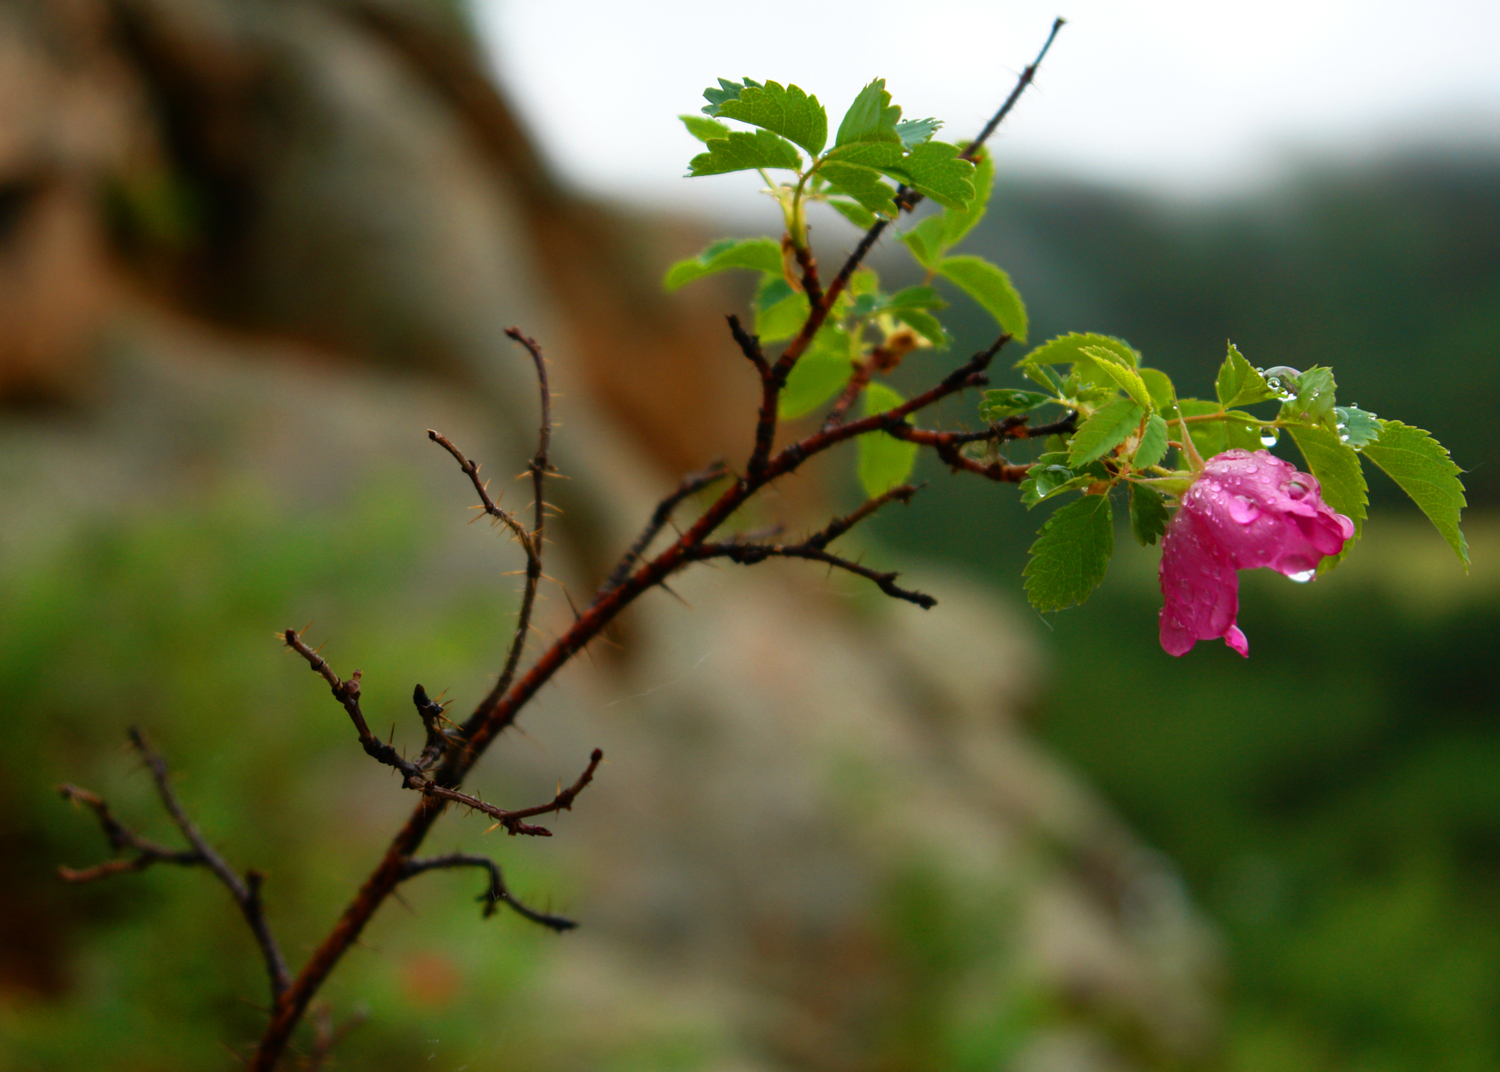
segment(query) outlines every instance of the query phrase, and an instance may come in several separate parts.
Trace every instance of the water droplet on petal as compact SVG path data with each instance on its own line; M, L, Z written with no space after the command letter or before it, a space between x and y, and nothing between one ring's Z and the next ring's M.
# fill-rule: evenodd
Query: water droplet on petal
M1313 580L1316 574L1316 570L1306 570L1288 575L1290 580L1296 583L1307 583Z

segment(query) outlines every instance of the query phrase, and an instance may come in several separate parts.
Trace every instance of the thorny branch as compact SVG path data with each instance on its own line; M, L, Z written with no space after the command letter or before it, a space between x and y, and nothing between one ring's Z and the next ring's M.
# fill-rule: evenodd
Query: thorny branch
M768 363L761 349L759 338L745 331L738 317L731 314L727 318L730 331L742 352L751 362L761 379L762 395L756 426L753 451L747 466L747 473L753 478L763 474L773 446L778 417L779 396L791 367L782 372L779 362L775 369Z
M537 449L527 465L532 478L534 519L531 534L532 551L528 556L523 594L514 638L502 673L481 708L490 706L502 696L514 677L529 633L531 616L541 578L546 508L544 492L545 477L550 468L549 454L551 431L551 400L545 359L536 341L513 327L506 330L506 335L524 347L532 359L537 377L540 401L540 424Z
M485 868L489 876L489 887L477 898L483 905L483 915L487 918L495 913L497 904L504 903L525 918L559 932L570 930L577 926L575 921L528 907L513 896L505 885L499 865L487 857L475 854L454 853L441 856L407 860L403 866L401 877L402 881L432 870L448 870L465 867Z
M1018 483L1025 480L1030 468L1030 464L1012 465L1002 459L980 460L965 455L961 448L971 443L1040 438L1073 430L1077 414L1070 413L1061 420L1042 426L1028 426L1026 416L1014 416L981 430L970 432L935 431L913 427L903 422L890 424L885 430L894 437L934 449L940 459L955 472L968 472L997 482Z
M592 753L589 764L573 785L559 790L553 800L547 803L513 811L503 810L472 795L438 785L430 781L408 780L405 787L435 798L454 802L487 815L496 820L496 826L503 826L510 835L552 836L551 831L544 827L525 823L524 819L570 809L576 797L592 780L603 757L602 750L595 748Z
M871 226L824 292L822 303L812 303L812 313L797 336L790 342L776 364L776 370L784 377L790 370L824 322L828 313L850 281L854 272L864 261L891 221L882 217ZM972 161L1034 80L1036 72L1066 20L1058 18L1054 23L1044 44L1033 62L1024 69L1011 93L974 140L965 149L959 157ZM902 184L897 190L894 199L898 211L910 212L922 199L922 194Z
M449 801L482 811L514 834L547 834L524 819L568 808L591 780L603 756L597 749L580 778L546 805L506 812L458 789L484 751L549 680L642 593L660 585L689 563L717 557L747 563L773 557L805 558L866 577L890 595L929 608L935 600L895 585L896 574L875 571L826 550L832 541L893 500L907 502L917 489L905 484L865 504L799 544L770 544L744 538L710 543L710 537L761 487L798 469L806 460L863 434L889 434L931 447L952 466L999 479L1018 479L1025 467L978 463L962 455L964 443L1029 437L1043 431L1007 421L979 433L931 432L908 425L907 418L953 394L987 384L986 368L1010 337L1005 334L930 389L887 411L846 423L843 416L863 386L852 382L822 429L775 452L778 401L787 377L890 222L882 219L869 229L825 290L810 249L794 249L810 314L773 364L733 316L730 331L761 379L762 394L753 449L746 468L670 546L645 561L646 549L684 498L719 478L722 465L688 478L659 505L650 522L588 606L523 674L518 675L542 570L551 420L545 360L537 343L512 327L506 334L527 350L536 368L541 404L539 443L527 467L532 478L535 514L530 528L491 499L473 464L444 435L428 433L456 459L475 487L485 512L510 529L527 554L526 579L514 638L496 684L456 732L443 728L443 708L417 686L413 697L427 737L416 763L373 736L360 708L360 672L345 681L291 628L280 635L327 683L351 719L366 753L403 773L403 786L424 796L326 938L291 982L260 909L260 875L251 871L242 882L203 840L171 793L164 763L136 736L168 810L194 849L185 854L135 836L113 819L103 801L84 790L64 786L64 794L94 809L114 848L134 850L136 858L64 875L78 881L147 867L158 862L207 866L229 887L262 945L272 980L273 1004L269 1023L249 1067L255 1072L268 1072L276 1066L323 982L398 884L428 870L481 866L491 875L485 909L503 900L527 918L561 931L573 923L526 908L506 891L497 865L483 857L460 854L422 859L413 856ZM1000 109L962 155L971 161L1028 86L1063 22L1058 19L1043 47ZM922 197L903 186L895 193L898 210L910 211ZM330 1021L318 1039L330 1036Z
M59 787L63 796L93 809L113 850L130 849L140 854L133 859L112 861L83 870L59 868L60 876L69 882L82 882L143 869L159 862L208 868L228 890L240 908L265 960L273 1002L278 1001L291 984L288 968L264 914L260 891L264 875L250 869L242 880L209 844L187 814L171 785L167 766L141 730L133 727L129 731L130 741L151 772L163 806L192 848L188 851L173 850L134 834L115 819L103 799L85 789L66 784Z
M430 440L445 448L457 461L461 469L470 479L486 513L510 529L527 553L528 558L538 553L532 544L531 535L524 525L514 514L499 507L487 492L488 482L479 480L480 466L465 456L462 451L445 436L430 428L427 433Z
M935 386L891 410L813 434L773 455L758 474L749 473L732 483L673 544L628 575L616 588L601 594L498 700L486 699L464 723L465 748L451 750L431 781L418 784L455 790L495 737L508 728L535 693L640 594L667 581L668 577L694 559L694 553L751 496L768 482L797 470L804 461L858 435L884 430L952 394L988 383L984 371L1011 336L1002 334L995 343L949 374ZM267 1072L274 1068L314 994L402 877L402 870L442 811L422 803L397 835L379 864L274 1009L273 1015L250 1067L255 1072ZM811 547L806 554L787 556L809 558L868 577L889 594L927 606L932 598L898 588L893 578ZM423 788L424 795L441 796Z
M406 760L390 743L381 741L371 732L360 707L361 679L362 671L356 670L347 681L340 679L317 650L310 648L294 629L287 628L281 635L286 646L304 658L314 672L319 674L329 685L333 695L344 707L355 727L362 746L367 754L381 763L395 768L408 777L420 777L422 772L418 766Z
M826 550L828 544L888 503L896 501L908 504L920 487L904 483L870 500L848 515L837 519L802 543L793 545L732 541L702 544L689 555L697 562L721 557L740 564L753 565L772 557L795 558L825 563L831 567L847 571L870 580L889 596L910 602L928 610L937 603L932 596L895 585L896 572L879 572Z
M603 584L596 599L608 594L621 584L655 538L670 520L675 509L686 499L724 477L728 473L724 460L715 460L702 470L684 477L676 489L659 503L641 534L617 564Z

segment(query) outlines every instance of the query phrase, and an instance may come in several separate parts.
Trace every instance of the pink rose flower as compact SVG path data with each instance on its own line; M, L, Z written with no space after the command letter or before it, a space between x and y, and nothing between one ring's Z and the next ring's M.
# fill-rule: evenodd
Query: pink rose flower
M1213 456L1182 497L1180 508L1165 532L1159 574L1164 600L1159 622L1161 646L1171 655L1182 656L1199 640L1220 637L1243 657L1248 655L1248 640L1236 624L1238 605L1238 569L1269 568L1288 576L1310 575L1324 556L1338 554L1354 533L1354 522L1323 504L1318 480L1264 450L1252 452L1236 449Z

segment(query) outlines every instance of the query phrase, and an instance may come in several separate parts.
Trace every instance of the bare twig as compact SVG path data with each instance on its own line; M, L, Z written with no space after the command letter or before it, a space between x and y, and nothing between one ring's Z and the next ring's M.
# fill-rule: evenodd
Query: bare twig
M936 599L928 594L902 588L895 583L898 572L879 572L830 552L805 545L777 545L721 543L702 545L689 555L692 560L701 561L716 558L724 558L740 564L753 565L772 557L795 558L818 562L856 574L873 582L886 594L926 609L936 605Z
M204 862L196 852L175 850L135 834L116 819L103 799L90 791L71 784L62 784L58 788L63 798L86 806L93 810L113 851L132 850L139 854L133 858L112 860L84 869L75 869L60 865L58 872L64 880L73 883L82 883L127 872L143 870L156 863L168 863L183 866L196 866Z
M281 635L286 645L306 660L312 670L320 675L329 685L334 696L344 707L355 727L362 746L366 753L381 763L393 767L409 777L421 775L420 767L406 760L390 743L380 741L370 730L360 707L360 679L362 672L358 670L346 681L339 678L328 663L318 652L307 645L294 629L285 629Z
M428 871L475 867L486 869L489 876L489 887L477 898L483 905L483 915L487 918L495 913L497 904L504 903L525 918L559 932L574 929L577 925L575 921L528 907L513 896L505 885L499 866L487 857L475 854L454 853L441 856L406 860L402 868L401 879L405 880Z
M777 365L786 362L789 370L821 326L827 314L848 284L855 270L860 266L891 221L881 217L869 228L826 290L821 305L813 307L812 314L797 337L788 346ZM1066 20L1059 17L1054 23L1043 46L1032 63L1024 69L1011 93L974 140L964 150L961 157L972 161L986 142L1011 111L1034 79L1037 70ZM898 211L910 212L922 199L922 194L904 185L899 187L894 198Z
M846 533L856 525L889 503L894 502L909 504L912 498L924 485L901 484L867 501L849 514L834 520L821 531L808 538L806 545L823 550L833 541Z
M1037 438L1072 431L1076 423L1076 413L1069 413L1063 418L1050 424L1033 427L1028 425L1026 416L1012 416L985 429L969 432L947 432L916 428L904 423L893 423L885 429L889 434L906 441L933 448L940 458L955 472L968 472L997 482L1018 483L1025 480L1031 464L1010 465L1003 458L990 461L982 461L965 456L960 448L971 443Z
M868 357L856 365L854 372L834 403L824 421L823 428L830 429L842 423L848 411L868 386L875 372L890 368L895 364L889 352L882 346L876 346Z
M542 572L546 508L544 490L545 476L551 469L549 454L551 430L551 399L545 359L537 342L513 327L506 330L506 335L521 345L532 358L537 378L540 402L540 417L537 449L528 464L533 486L534 519L530 534L524 587L513 640L500 676L465 728L466 733L482 717L479 713L493 708L514 680L529 634L531 617Z
M800 544L788 545L731 540L700 545L687 556L694 561L722 558L741 564L752 565L773 557L796 558L824 563L869 579L888 595L928 609L937 603L932 596L902 588L894 583L898 573L876 571L827 550L829 544L884 506L892 502L909 503L920 487L904 483L868 501L849 514L836 520Z
M1000 125L1014 107L1026 89L1033 81L1037 70L1051 47L1058 33L1066 23L1065 18L1057 17L1042 47L1033 62L1024 69L1010 95L974 140L961 155L965 158L972 160L977 152Z
M688 497L702 490L726 475L727 469L724 460L715 460L702 470L684 477L675 490L658 504L644 529L601 586L597 598L607 594L621 584L655 538L670 520L677 506Z
M461 741L461 734L443 729L443 723L447 722L444 705L429 698L421 684L414 687L413 700L427 735L425 746L415 765L419 770L426 771L443 758L449 748Z
M590 763L572 786L559 790L554 799L545 804L512 811L501 809L470 794L417 778L409 778L404 787L434 798L457 803L490 816L511 835L552 836L549 829L523 822L527 818L571 809L574 799L592 780L603 757L602 750L595 748L591 755Z
M801 272L800 280L811 307L823 304L824 296L818 274L817 264L809 249L805 247L798 247L793 251Z
M727 319L731 333L744 355L750 360L760 376L762 384L762 395L755 432L754 446L746 471L751 479L759 477L764 471L773 446L778 417L779 394L785 384L787 372L780 371L780 363L774 368L769 365L762 351L758 337L745 331L736 315L730 315Z
M526 551L529 557L534 554L530 533L514 514L499 507L487 493L487 483L479 478L479 465L466 457L461 450L444 435L430 428L427 433L430 440L440 445L450 453L469 477L480 499L486 513L510 529Z
M103 798L73 785L60 786L63 797L83 804L93 809L114 851L128 848L140 854L133 859L112 861L83 870L60 868L60 875L69 882L82 882L146 868L156 863L207 867L229 891L240 908L266 962L273 1003L292 985L283 955L265 917L260 895L264 875L252 869L241 880L193 824L172 788L166 763L138 728L128 730L130 740L152 774L163 806L192 848L188 851L174 850L134 834L115 819Z

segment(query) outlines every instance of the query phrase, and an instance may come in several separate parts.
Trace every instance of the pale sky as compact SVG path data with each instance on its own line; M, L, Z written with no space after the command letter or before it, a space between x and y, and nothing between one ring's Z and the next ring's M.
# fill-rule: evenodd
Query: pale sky
M1059 14L1069 19L1033 87L994 143L999 163L1195 197L1248 188L1273 178L1298 158L1369 153L1393 142L1500 144L1500 0L1266 0L1234 4L1201 0L989 0L882 0L737 3L703 0L469 0L494 50L501 79L556 169L579 186L640 201L708 210L759 185L746 176L682 179L696 144L674 116L702 107L701 91L719 76L795 82L826 104L832 129L860 86L881 75L908 118L937 116L951 141L972 135L1005 96Z

